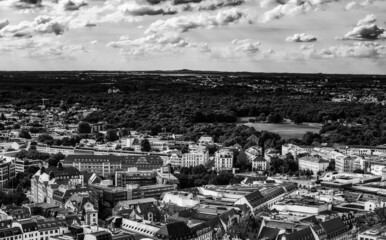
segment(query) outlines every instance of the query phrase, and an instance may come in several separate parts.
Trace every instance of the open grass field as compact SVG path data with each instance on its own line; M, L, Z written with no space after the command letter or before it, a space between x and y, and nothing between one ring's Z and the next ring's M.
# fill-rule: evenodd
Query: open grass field
M303 135L307 132L311 132L318 133L321 128L321 124L309 123L304 123L300 125L296 125L292 123L273 124L269 123L242 123L246 125L254 127L257 131L268 131L273 132L279 134L282 138L283 139L298 138L302 138Z

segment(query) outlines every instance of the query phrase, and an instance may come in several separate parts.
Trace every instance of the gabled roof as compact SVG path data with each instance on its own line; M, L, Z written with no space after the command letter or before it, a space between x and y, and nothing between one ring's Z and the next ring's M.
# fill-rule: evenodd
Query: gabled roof
M261 231L259 236L258 239L272 240L276 239L280 231L280 229L267 227L263 227L262 231Z
M341 219L342 218L336 217L338 218L333 219L320 223L321 227L325 230L327 234L330 234L335 233L340 231L344 231L348 230L348 228Z
M298 239L305 240L316 240L312 231L310 227L294 232L289 234L285 234L281 236L281 238L282 240L284 236L286 240L300 240Z
M0 229L0 238L4 238L8 237L22 234L22 232L20 228L18 227L14 227L10 228Z
M154 214L159 215L160 213L159 209L152 203L142 203L137 206L139 210L140 214L147 215L149 214L147 213L151 213L150 212Z
M183 237L191 235L191 231L189 227L183 222L173 222L175 223L171 223L167 224L160 228L160 229L156 234L156 236L159 236L169 238L169 239L174 238L183 238Z

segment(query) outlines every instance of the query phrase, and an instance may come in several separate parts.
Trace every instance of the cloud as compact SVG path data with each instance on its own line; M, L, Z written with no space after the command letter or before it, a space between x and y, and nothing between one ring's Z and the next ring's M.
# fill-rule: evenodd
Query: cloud
M295 16L306 13L311 11L315 11L319 10L323 6L328 3L336 1L337 0L263 0L260 5L262 7L275 6L270 10L266 11L260 18L260 22L265 23L276 19L280 19L286 16Z
M260 42L258 41L252 41L251 39L247 39L241 40L236 39L232 41L232 45L233 45L235 50L239 52L242 52L250 54L257 53L259 50Z
M317 56L324 58L377 58L386 56L385 46L378 43L372 42L356 42L351 45L344 45L334 46L320 50L314 57Z
M177 12L170 9L163 9L163 8L159 6L149 5L141 5L134 2L129 2L131 3L126 3L120 6L119 7L118 9L126 15L140 16L149 15L161 15L170 14L174 14Z
M0 30L8 25L9 25L9 21L6 19L0 19Z
M319 49L314 46L316 45L302 45L296 49L277 50L265 49L260 46L260 42L255 42L249 39L243 40L233 40L231 44L225 47L212 49L211 57L220 60L233 61L237 61L246 59L252 61L270 60L277 61L305 61L309 59L326 59L349 58L363 58L376 60L379 59L384 59L386 56L386 46L375 42L357 42L350 44L335 45Z
M0 39L0 52L2 55L13 54L17 54L22 57L27 58L37 58L42 60L61 59L74 59L77 54L85 52L84 46L79 45L69 44L65 44L59 39L55 38L39 37L31 38L5 39Z
M374 40L378 39L383 38L382 34L383 34L385 30L381 28L378 27L375 23L376 23L376 19L375 15L369 14L363 19L359 20L355 27L350 31L344 35L343 40Z
M303 33L297 33L292 36L288 36L285 40L288 42L312 42L317 41L317 38L311 35Z
M82 7L88 5L88 3L86 1L82 0L61 0L58 5L66 11L73 11L78 10Z
M149 26L145 33L175 32L186 32L193 29L200 28L208 28L216 26L220 26L238 22L241 20L246 18L246 14L242 11L235 8L218 11L220 12L214 15L206 13L203 13L196 15L181 16L170 18L166 20L158 20Z
M348 3L347 3L345 7L345 10L349 10L359 8L360 6L357 2L353 1Z
M164 35L156 34L152 34L145 37L133 39L127 36L122 36L119 41L114 41L110 42L105 46L108 47L120 49L120 54L126 56L141 57L149 55L180 54L182 49L195 49L201 52L209 52L210 50L207 43L198 42L193 42L187 39L183 38L177 34L168 34Z
M0 30L0 36L8 36L20 37L31 36L37 33L43 34L48 33L53 33L57 35L62 34L67 28L69 21L69 19L61 17L57 17L57 18L49 16L42 15L37 17L32 21L23 21L16 25L8 25Z

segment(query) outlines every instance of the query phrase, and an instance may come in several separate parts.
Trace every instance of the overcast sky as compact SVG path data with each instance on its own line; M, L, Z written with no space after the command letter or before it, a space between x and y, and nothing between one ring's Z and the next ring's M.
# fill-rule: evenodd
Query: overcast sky
M383 30L386 24L386 0L193 0L57 0L45 0L37 4L22 2L18 0L0 0L0 70L157 70L182 69L232 71L339 73L386 73L386 34Z

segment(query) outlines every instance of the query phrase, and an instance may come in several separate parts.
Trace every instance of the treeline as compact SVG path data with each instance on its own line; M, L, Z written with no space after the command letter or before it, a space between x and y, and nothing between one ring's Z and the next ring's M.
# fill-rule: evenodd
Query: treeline
M180 169L179 173L173 173L178 178L179 182L179 188L182 189L201 186L210 184L217 185L222 185L235 184L240 183L243 179L242 177L236 176L231 173L223 171L218 174L215 170L208 170L204 165L198 165L200 166L186 168L184 167Z

